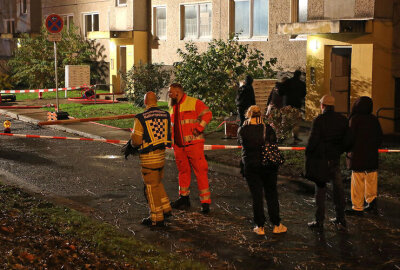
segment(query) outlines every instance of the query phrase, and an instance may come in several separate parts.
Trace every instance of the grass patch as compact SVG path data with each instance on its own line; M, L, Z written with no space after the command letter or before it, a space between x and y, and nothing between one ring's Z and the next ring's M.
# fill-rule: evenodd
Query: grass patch
M172 254L152 245L141 242L130 236L118 231L111 225L94 220L74 210L53 204L30 195L16 188L0 185L0 207L2 211L2 230L8 234L13 233L23 238L21 234L35 235L35 244L24 241L18 241L10 234L10 241L15 241L12 246L14 251L22 250L26 253L33 254L36 258L30 262L30 266L35 263L38 268L40 263L53 261L55 253L64 261L71 263L75 261L77 269L81 267L78 256L96 253L96 257L91 256L93 263L100 258L115 261L122 264L127 263L135 269L208 269L205 265L185 259L180 256ZM79 253L67 251L58 247L62 242L75 244L77 251L86 250ZM14 262L19 260L17 252L10 254L0 248L0 252L6 252L7 259ZM41 244L47 246L46 252L42 252ZM55 244L55 239L62 239Z
M38 99L38 93L18 93L14 95L16 95L16 99L17 101L26 100L33 100ZM76 97L80 97L82 96L81 91L83 90L73 90L71 91L67 91L67 97L69 98ZM56 99L56 92L43 92L42 95L42 99ZM59 99L65 99L65 91L58 91L58 95ZM96 90L96 93L107 93L110 91L106 90Z

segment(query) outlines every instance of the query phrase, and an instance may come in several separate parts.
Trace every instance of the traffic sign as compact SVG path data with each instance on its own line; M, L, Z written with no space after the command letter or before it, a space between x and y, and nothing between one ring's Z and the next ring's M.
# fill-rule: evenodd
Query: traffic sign
M63 28L64 24L63 20L59 15L55 14L50 14L46 19L45 25L46 25L47 30L51 33L60 33Z
M53 42L60 42L62 39L61 33L55 33L57 34L50 33L48 36L48 41Z

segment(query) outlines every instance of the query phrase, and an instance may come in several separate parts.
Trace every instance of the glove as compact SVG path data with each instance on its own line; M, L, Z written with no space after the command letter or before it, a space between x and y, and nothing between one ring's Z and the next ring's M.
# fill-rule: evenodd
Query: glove
M139 147L133 147L131 143L131 140L130 140L122 147L121 152L125 157L126 161L129 155L134 155L140 152L138 152Z

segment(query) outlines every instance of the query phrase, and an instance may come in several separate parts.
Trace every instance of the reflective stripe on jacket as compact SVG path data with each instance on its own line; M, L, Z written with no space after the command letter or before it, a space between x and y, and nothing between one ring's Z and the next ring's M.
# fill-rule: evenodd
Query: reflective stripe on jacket
M171 127L172 134L172 138L174 138L174 125L179 125L179 129L181 133L184 145L195 144L193 143L204 142L204 137L202 133L207 125L212 119L212 113L206 105L201 101L195 98L187 96L185 93L180 102L172 107L170 111L172 128ZM179 110L179 122L175 124L175 114L176 110ZM201 133L196 137L193 133L194 129Z

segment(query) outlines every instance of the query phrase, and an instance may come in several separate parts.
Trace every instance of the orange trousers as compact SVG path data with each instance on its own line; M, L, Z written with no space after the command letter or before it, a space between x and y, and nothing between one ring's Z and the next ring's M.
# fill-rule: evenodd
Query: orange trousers
M204 143L196 143L196 144L180 147L174 144L174 151L176 164L179 172L179 194L183 196L188 196L190 192L189 188L191 180L191 168L193 168L194 173L196 177L199 193L201 203L211 203L211 199L208 178L208 165L204 155Z

